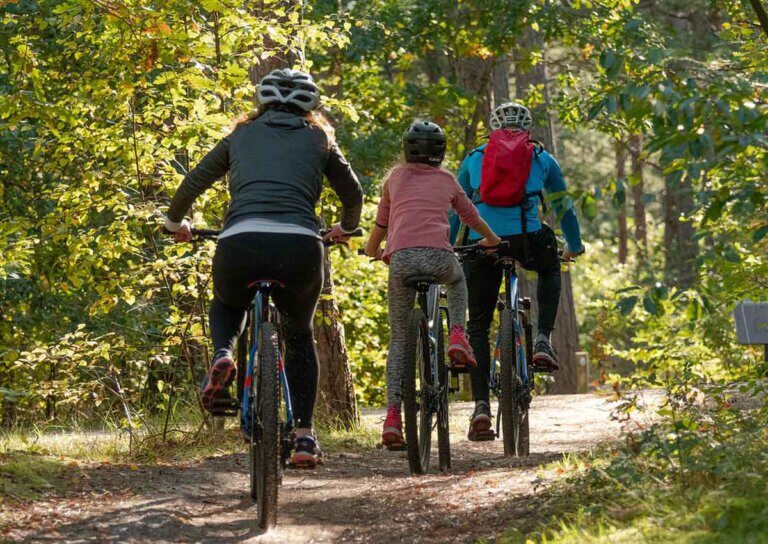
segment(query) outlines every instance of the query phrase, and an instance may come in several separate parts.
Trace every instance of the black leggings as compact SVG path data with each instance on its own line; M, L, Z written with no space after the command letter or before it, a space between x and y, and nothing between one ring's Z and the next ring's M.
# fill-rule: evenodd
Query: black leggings
M285 344L285 366L297 428L311 428L318 381L318 362L314 344L312 324L316 306L323 284L323 246L320 240L307 235L260 233L238 233L237 235L219 240L213 262L214 300L210 309L210 326L215 352L224 349L232 352L245 323L247 310L256 295L256 287L248 287L256 280L277 280L285 286L273 291L273 300L281 315L283 336Z
M467 329L469 340L477 360L477 367L470 371L472 391L474 400L489 400L490 348L489 341L490 329L503 277L503 267L496 265L497 258L493 256L482 256L465 260L464 269L467 283L469 318ZM527 269L537 271L538 275L537 298L538 302L538 331L547 335L553 330L558 307L561 287L560 263L557 251L557 243L554 233L546 224L540 230L529 234L527 260L522 235L505 236L501 239L509 242L510 248L499 251L500 255L512 256Z

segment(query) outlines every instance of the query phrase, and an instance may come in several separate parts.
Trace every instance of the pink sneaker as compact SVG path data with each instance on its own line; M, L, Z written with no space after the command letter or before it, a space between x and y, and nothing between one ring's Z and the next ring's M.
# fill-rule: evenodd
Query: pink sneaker
M471 368L476 367L477 363L471 347L465 335L464 328L459 325L454 325L450 331L450 344L448 350L448 355L455 366Z
M403 437L402 430L401 409L399 405L393 404L388 406L387 413L383 426L382 435L382 444L388 449L398 451L405 448L405 443Z

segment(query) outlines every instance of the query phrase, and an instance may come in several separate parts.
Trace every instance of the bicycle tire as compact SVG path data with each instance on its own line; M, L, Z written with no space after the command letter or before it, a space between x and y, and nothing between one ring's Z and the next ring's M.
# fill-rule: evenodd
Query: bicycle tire
M274 527L277 521L278 491L280 476L280 423L279 419L280 397L279 361L279 347L277 333L272 323L264 323L260 331L257 367L254 371L256 379L254 380L255 410L251 410L252 435L250 453L251 487L251 496L256 500L258 508L259 526L263 529Z
M502 436L504 449L504 456L509 457L517 455L517 443L516 438L519 434L516 428L518 422L516 384L517 379L516 364L517 355L516 351L513 314L511 309L505 308L500 315L499 332L500 338L499 342L500 354L500 383L499 414L501 421Z
M405 366L403 372L403 383L402 392L404 408L407 458L409 463L409 469L412 474L424 474L428 472L429 467L431 444L431 414L425 407L423 396L424 384L430 374L423 371L430 365L424 363L429 353L428 340L425 335L426 331L426 321L421 310L415 308L410 316L405 341ZM428 425L429 432L423 432ZM417 387L417 379L421 388Z
M443 324L442 313L437 316L437 323L438 337L436 346L438 358L438 385L441 392L437 416L437 427L438 449L439 470L444 473L450 472L451 466L450 437L449 424L448 379L448 370L445 359L445 347L444 342L445 334Z

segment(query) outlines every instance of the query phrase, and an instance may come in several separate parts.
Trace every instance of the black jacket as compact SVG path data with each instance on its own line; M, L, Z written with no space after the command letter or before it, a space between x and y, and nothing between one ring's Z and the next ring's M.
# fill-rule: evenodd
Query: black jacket
M183 180L171 202L166 216L172 221L180 222L196 198L217 180L229 172L229 188L231 200L224 228L248 217L256 217L294 224L318 230L315 206L320 197L324 174L342 202L341 227L347 231L353 231L359 224L363 193L359 181L335 142L331 142L323 130L313 125L304 117L283 111L270 110L254 121L241 125L217 144Z

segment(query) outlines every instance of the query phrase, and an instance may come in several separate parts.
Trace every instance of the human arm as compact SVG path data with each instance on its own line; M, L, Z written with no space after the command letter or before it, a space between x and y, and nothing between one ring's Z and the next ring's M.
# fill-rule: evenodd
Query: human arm
M389 217L391 204L389 192L389 180L386 180L383 186L381 199L379 204L375 221L375 225L372 230L364 250L367 256L376 259L381 259L383 253L379 246L386 237L389 224Z
M452 206L456 213L463 223L481 235L484 238L478 242L481 245L489 247L496 246L502 241L490 228L486 222L481 217L476 207L461 187L457 186L455 195L452 201Z
M381 226L377 223L372 230L368 240L364 249L365 254L373 259L381 260L384 251L380 248L382 242L386 237L387 233L387 229Z
M545 155L549 161L548 172L544 182L544 187L549 195L553 196L551 203L557 216L561 216L560 225L566 240L566 246L563 252L563 258L567 260L584 252L585 248L581 239L580 228L577 216L567 196L567 188L562 171L557 161L550 154Z
M354 232L359 226L363 200L363 190L353 170L335 142L330 145L328 161L325 170L325 174L328 178L332 188L339 198L342 205L341 218L339 223L333 225L331 231L325 238L339 239L350 233Z
M165 227L172 232L189 230L188 222L184 222L184 217L196 199L217 180L225 175L229 169L229 155L230 139L228 135L223 139L210 151L204 157L193 170L187 173L174 195L167 211L165 221Z

